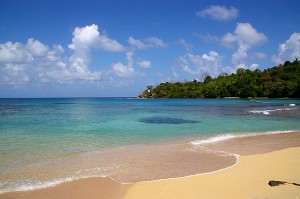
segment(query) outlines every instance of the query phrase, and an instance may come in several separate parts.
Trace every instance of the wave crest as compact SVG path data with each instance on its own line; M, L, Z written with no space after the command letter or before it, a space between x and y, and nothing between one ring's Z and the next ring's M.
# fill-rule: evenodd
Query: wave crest
M191 145L195 146L199 146L205 144L210 144L225 141L227 140L239 138L256 136L261 135L268 135L277 134L292 133L299 132L296 130L288 130L284 131L273 131L263 132L253 133L235 134L224 134L213 137L209 137L204 139L190 141Z
M261 113L265 115L270 115L270 112L274 112L285 111L297 110L297 108L277 108L279 109L274 109L258 110L253 110L248 112L252 113L256 113L260 114Z

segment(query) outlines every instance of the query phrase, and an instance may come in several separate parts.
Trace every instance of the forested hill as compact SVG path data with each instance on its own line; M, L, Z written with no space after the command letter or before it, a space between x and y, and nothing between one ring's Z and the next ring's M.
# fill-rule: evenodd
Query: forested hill
M236 97L244 98L249 97L260 97L281 98L283 97L300 98L300 61L297 59L292 62L287 61L282 65L280 65L261 71L257 69L253 71L247 70L241 68L237 70L236 74L226 75L228 74L220 74L217 78L213 78L210 76L206 76L203 82L197 81L196 80L188 82L170 82L162 83L155 87L151 86L147 86L147 88L144 92L140 94L139 98L213 98Z

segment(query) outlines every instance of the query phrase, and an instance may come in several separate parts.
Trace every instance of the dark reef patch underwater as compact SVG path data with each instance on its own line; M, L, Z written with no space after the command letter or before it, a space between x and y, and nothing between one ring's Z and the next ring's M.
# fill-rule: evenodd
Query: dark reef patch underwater
M177 118L165 117L146 117L148 118L143 118L139 119L139 121L145 123L162 124L176 124L193 123L199 123L199 121L189 120Z

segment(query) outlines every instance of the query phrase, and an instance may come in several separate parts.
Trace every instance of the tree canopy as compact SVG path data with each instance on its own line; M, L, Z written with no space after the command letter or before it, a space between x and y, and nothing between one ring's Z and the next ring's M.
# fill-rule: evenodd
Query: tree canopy
M157 86L147 86L147 89L140 94L139 98L213 98L236 97L244 98L251 97L259 97L280 98L285 97L296 98L300 98L300 61L296 59L292 62L287 61L283 64L261 71L257 69L253 71L247 69L239 68L236 73L230 75L222 73L216 78L212 78L211 76L207 75L203 81L197 81L197 80L182 82L168 82L162 83Z

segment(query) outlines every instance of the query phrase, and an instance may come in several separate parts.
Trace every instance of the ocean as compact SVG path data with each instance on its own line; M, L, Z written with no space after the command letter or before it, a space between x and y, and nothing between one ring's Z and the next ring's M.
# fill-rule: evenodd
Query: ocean
M128 183L143 180L154 180L163 178L178 177L195 174L199 171L196 165L201 165L205 157L206 165L201 168L207 172L220 169L225 165L230 166L237 158L232 154L202 152L193 148L204 143L218 142L224 140L246 135L291 133L300 131L300 100L296 99L150 99L124 98L43 98L41 99L0 99L0 193L33 189L53 186L62 182L88 177L96 176L109 177L121 183ZM214 167L215 161L224 163ZM205 168L209 162L210 167Z

